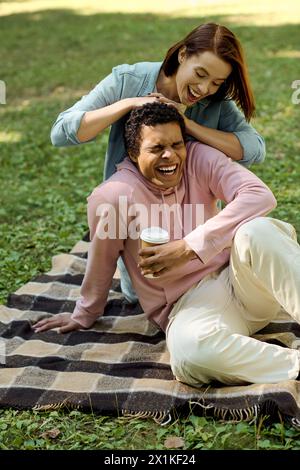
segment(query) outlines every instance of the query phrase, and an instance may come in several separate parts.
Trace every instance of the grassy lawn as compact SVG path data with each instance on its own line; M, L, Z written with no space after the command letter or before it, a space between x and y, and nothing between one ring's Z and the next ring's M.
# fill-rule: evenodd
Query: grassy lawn
M201 9L196 1L153 1L152 15L146 11L148 2L134 0L113 2L114 7L109 11L109 2L90 0L83 11L84 2L61 0L37 1L0 2L0 80L5 81L7 88L6 105L0 105L1 187L0 221L1 225L0 250L1 267L0 302L5 303L7 296L33 277L50 269L51 256L69 250L86 232L86 198L93 188L101 182L107 134L103 134L93 144L59 149L52 147L49 138L50 127L59 112L69 106L89 90L117 64L160 60L169 46L197 25L210 20L225 24L239 36L245 48L257 101L257 115L254 124L266 139L267 157L265 164L251 168L273 189L279 205L271 215L293 223L300 234L299 202L300 198L299 172L300 156L300 106L292 103L292 82L300 78L299 58L300 54L299 1L237 2L203 1ZM300 449L300 433L279 421L267 426L264 419L254 423L225 423L193 415L180 417L167 427L161 427L149 421L101 416L77 411L21 412L14 410L0 410L0 449L165 449L167 437L182 437L184 449Z

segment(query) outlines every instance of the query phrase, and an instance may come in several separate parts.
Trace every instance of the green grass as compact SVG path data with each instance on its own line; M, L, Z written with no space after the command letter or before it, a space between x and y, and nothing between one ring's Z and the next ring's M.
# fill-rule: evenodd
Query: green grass
M9 410L0 410L0 449L5 450L56 450L60 449L71 450L149 450L153 449L164 450L168 448L186 449L236 450L251 450L270 449L277 450L300 449L300 433L292 428L287 428L280 422L265 426L263 419L253 425L243 422L239 423L219 422L207 417L191 414L187 417L181 417L164 428L148 420L121 418L114 418L107 416L96 416L92 413L82 413L78 411L65 411L37 412ZM171 439L180 438L180 442L173 440L173 448Z
M0 302L5 303L7 296L36 275L49 270L52 255L70 250L86 231L86 198L93 188L101 182L107 134L100 136L95 143L78 147L57 149L51 146L49 138L50 127L60 110L64 109L90 89L117 64L161 59L167 47L201 22L212 20L225 24L237 33L245 47L257 101L257 114L255 125L265 138L267 145L267 158L264 164L251 168L273 189L278 201L278 206L272 215L292 223L300 233L300 221L297 212L300 193L299 180L300 146L299 129L300 105L292 105L292 82L300 77L298 61L300 39L299 24L295 24L295 9L285 14L284 23L270 23L268 14L257 16L257 24L253 24L254 15L241 8L240 16L231 11L222 14L220 6L213 17L214 10L205 9L206 17L202 17L200 9L182 11L176 16L141 13L102 13L98 11L83 16L79 11L68 10L69 1L59 1L60 10L45 10L0 16L0 80L5 80L7 87L7 105L0 105L1 183L0 221L1 225L0 250L1 267L0 290ZM299 449L299 433L275 419L274 425L266 425L264 421L248 424L221 423L210 418L199 418L192 413L179 417L169 426L161 427L150 421L101 416L77 411L39 412L8 410L0 410L0 448L7 449L140 449L144 448L164 449L167 437L178 436L184 440L184 448L243 449ZM280 2L273 2L274 12Z

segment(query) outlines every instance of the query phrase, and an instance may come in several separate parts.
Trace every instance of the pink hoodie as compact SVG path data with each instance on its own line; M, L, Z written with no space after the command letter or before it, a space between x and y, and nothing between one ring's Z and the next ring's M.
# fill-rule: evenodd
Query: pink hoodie
M208 274L217 270L229 262L231 244L237 230L241 225L254 218L265 215L276 206L276 201L270 189L257 177L251 172L237 163L232 161L221 152L209 146L194 142L187 145L187 157L181 181L177 187L166 190L162 190L143 177L135 165L127 158L118 166L117 171L111 178L96 188L88 198L88 219L91 241L88 253L88 258L86 271L81 289L81 297L77 302L71 318L85 327L90 327L103 312L119 255L122 256L143 309L149 319L155 322L164 331L168 323L168 316L173 305L185 292ZM99 239L96 232L99 217L96 213L99 204L110 203L115 209L118 217L119 211L119 196L127 196L128 206L139 203L145 205L150 211L151 205L164 203L170 206L175 203L180 204L184 215L183 204L203 204L203 223L197 226L195 220L190 220L191 228L185 232L187 224L179 220L180 214L176 214L174 222L169 229L171 242L179 230L185 240L199 257L155 279L148 279L143 276L137 266L138 260L139 240L130 238L124 239ZM217 199L225 200L226 206L221 212L217 208ZM133 217L127 217L126 224L131 222ZM148 225L144 220L141 229Z

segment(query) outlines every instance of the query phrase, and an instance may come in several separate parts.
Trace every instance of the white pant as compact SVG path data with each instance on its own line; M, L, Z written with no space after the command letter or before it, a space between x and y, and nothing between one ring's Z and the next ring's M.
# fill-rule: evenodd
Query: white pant
M300 247L297 242L295 229L289 224L275 219L259 217L243 225L238 229L233 242L229 266L221 271L207 276L183 295L175 304L170 314L167 332L167 343L170 354L172 371L178 380L196 386L216 380L226 384L258 383L276 383L283 380L294 379L298 376L300 353L296 350L266 343L249 337L273 320L282 307L300 324Z

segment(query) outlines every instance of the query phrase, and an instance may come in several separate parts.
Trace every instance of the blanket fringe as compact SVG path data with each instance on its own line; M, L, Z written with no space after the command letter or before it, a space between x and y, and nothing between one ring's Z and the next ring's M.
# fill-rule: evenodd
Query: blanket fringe
M203 410L211 410L215 418L220 420L229 422L234 423L238 423L243 421L247 422L252 423L257 420L260 413L260 405L255 405L240 409L238 408L231 409L227 408L219 408L214 405L210 403L206 404L200 401L190 401L188 405L196 405L200 406ZM126 409L122 410L123 417L146 419L151 418L158 424L164 426L170 423L172 419L170 412L165 411L165 412L160 411L152 412L135 412Z
M133 418L146 419L151 418L153 419L155 423L159 424L162 426L164 426L170 423L172 419L171 415L168 411L164 411L146 412L148 411L140 412L135 412L128 410L124 409L123 411L122 409L122 416L124 417Z
M58 402L60 403L55 403L40 405L36 405L31 409L34 411L43 411L56 410L68 407L69 408L75 409L79 409L80 407L79 405L67 402Z
M295 429L299 430L300 428L300 419L294 417L292 418L291 418L290 422Z
M198 405L205 410L212 410L213 416L218 419L224 421L229 421L233 423L237 423L242 421L249 422L254 422L258 418L260 411L260 405L254 405L247 408L240 408L242 409L236 408L231 409L229 408L219 408L212 404L205 404L198 401L190 401L189 404L192 405Z

